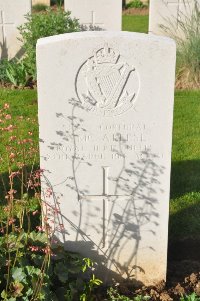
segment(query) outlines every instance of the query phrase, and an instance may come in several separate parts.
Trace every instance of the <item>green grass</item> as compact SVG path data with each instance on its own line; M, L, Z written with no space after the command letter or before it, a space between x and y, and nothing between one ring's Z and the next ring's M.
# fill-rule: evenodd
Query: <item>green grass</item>
M177 197L184 194L192 191L195 192L200 191L200 92L196 91L190 92L176 92L176 103L174 113L173 147L172 158L172 175L171 194L172 198Z
M33 138L36 144L38 144L38 133L37 110L37 92L34 90L16 90L0 89L0 107L2 108L5 103L11 104L10 105L9 113L12 115L12 119L8 121L8 124L18 125L19 129L19 134L21 137L25 137L29 131L33 132ZM6 158L6 151L5 147L4 138L6 140L8 134L0 132L0 137L1 141L0 146L0 157ZM8 167L7 166L7 160L2 160L0 166L0 173L7 172ZM23 120L19 122L18 117L23 115ZM36 121L32 121L33 118Z
M143 15L123 15L122 22L122 30L125 31L137 32L146 33L148 32L148 24L149 16L147 15L141 16Z
M175 98L174 116L173 135L172 161L171 184L171 193L170 214L170 227L169 229L170 237L176 239L177 237L182 238L190 237L191 238L200 238L200 218L199 220L200 212L200 91L182 91L176 93Z
M170 224L169 233L171 239L179 237L180 238L190 237L195 238L200 238L200 157L200 91L176 92L175 97L174 118L173 137L172 167L171 186L170 219ZM12 123L17 122L16 117L21 115L24 116L23 129L26 132L30 130L33 131L33 138L38 144L38 128L37 121L33 125L26 121L30 118L37 120L37 92L33 90L12 90L0 89L0 107L5 103L9 103L13 118ZM0 153L3 158L7 154L3 143L0 143ZM0 168L1 173L7 173L7 166L2 161Z
M44 4L40 3L37 4L32 7L32 10L35 12L39 12L44 11L48 9L48 6Z

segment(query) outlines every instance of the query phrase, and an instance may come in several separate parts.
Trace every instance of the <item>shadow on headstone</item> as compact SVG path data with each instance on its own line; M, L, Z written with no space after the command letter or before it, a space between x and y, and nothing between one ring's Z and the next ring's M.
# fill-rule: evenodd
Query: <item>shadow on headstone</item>
M67 214L63 215L59 209L55 221L55 233L60 232L66 248L74 252L80 252L98 263L97 275L104 275L104 279L107 283L111 280L121 281L125 278L138 284L137 279L137 272L145 274L145 270L137 264L137 259L143 230L148 224L148 232L152 235L156 235L156 229L159 225L159 214L156 207L158 203L155 187L159 182L159 177L164 171L164 167L156 165L155 161L157 156L148 149L142 152L142 158L127 165L125 152L130 146L125 138L120 133L116 134L116 145L119 145L113 151L113 155L122 158L120 172L116 178L109 177L115 184L115 190L112 196L103 192L102 195L88 195L91 193L87 189L81 190L79 186L77 175L82 164L92 166L92 164L85 159L78 150L77 139L82 133L86 134L87 130L83 126L84 120L80 117L80 111L87 110L79 101L72 99L68 101L71 105L71 115L65 117L61 111L56 113L56 118L64 118L66 124L70 125L71 130L63 129L55 132L62 138L63 142L58 144L53 141L48 147L52 150L61 150L71 162L73 172L73 176L69 179L64 179L60 184L76 193L78 205L74 203L74 216L78 217L79 221L76 225L68 218ZM101 213L99 209L93 210L90 208L95 208L95 199L110 203L109 214ZM102 238L98 242L88 233L92 218L98 220L100 214L101 217L98 222L92 224L92 227L97 236L102 232ZM54 201L54 208L60 208L59 197L54 192L54 188L46 177L45 179L47 186L52 190ZM59 225L63 225L68 223L70 231L74 231L76 238L74 242L68 239L69 234L68 229L59 229ZM73 148L68 152L64 151L63 146L68 142ZM145 247L154 252L154 246L147 242ZM124 250L128 244L130 251L124 255ZM123 258L124 265L120 264L120 258ZM112 271L114 265L116 272ZM106 210L105 203L102 207ZM79 114L75 114L78 109Z
M80 27L80 30L83 31L102 31L106 30L100 27L101 26L97 26L90 24L92 25L86 25L82 24Z
M7 58L8 58L8 49L6 41L6 39L3 39L3 42L0 42L1 54L1 59L0 57L1 60Z
M24 47L21 47L13 58L9 58L8 55L8 48L7 43L5 38L3 41L4 42L0 42L0 46L1 52L0 58L1 60L4 59L9 59L7 60L14 59L20 59L24 56L25 52L26 51L22 48Z

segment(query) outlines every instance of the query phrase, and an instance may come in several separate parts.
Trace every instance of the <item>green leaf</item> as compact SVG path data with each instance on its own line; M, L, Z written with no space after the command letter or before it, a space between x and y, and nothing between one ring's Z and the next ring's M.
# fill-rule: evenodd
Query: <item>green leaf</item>
M41 274L41 270L38 268L33 267L35 266L26 266L26 270L28 275L30 276L35 275L40 275Z
M11 269L12 278L15 280L19 281L20 282L26 278L26 274L24 273L22 268L15 267Z
M64 266L62 262L58 262L60 263L56 263L54 270L54 272L57 276L59 280L63 283L67 283L66 282L68 279L68 270L65 265Z
M7 299L7 295L6 290L4 290L1 292L1 296L3 299Z
M81 293L80 300L81 301L87 301L87 297L85 293L83 293L82 295Z
M44 244L46 244L48 240L46 233L37 232L33 231L34 232L31 232L29 236L29 240L30 240L35 243L38 242Z
M10 289L12 297L16 298L22 296L22 291L24 288L23 284L17 281L13 282L11 282L10 285Z
M26 297L25 295L22 299L25 301L25 300L29 300L28 297L29 296L31 296L33 292L33 289L32 288L28 288L26 291Z

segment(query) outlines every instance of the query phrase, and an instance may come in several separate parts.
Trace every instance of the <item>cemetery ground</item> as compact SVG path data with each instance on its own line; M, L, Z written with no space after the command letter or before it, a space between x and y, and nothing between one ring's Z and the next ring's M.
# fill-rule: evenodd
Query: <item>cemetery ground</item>
M200 271L200 255L199 251L200 247L200 225L199 221L200 209L200 147L199 149L200 141L200 105L199 101L200 95L200 91L177 91L175 97L173 140L172 165L170 210L169 231L168 279L167 288L161 283L158 287L144 288L136 292L140 295L146 295L151 296L152 300L170 300L169 295L175 300L180 300L180 296L194 292L200 294L199 288L200 280L199 269ZM20 125L22 138L29 133L36 150L34 157L34 166L36 170L39 165L38 140L37 109L37 94L36 90L20 90L0 89L0 106L3 107L9 103L9 111L7 115L12 117L7 123ZM1 139L0 151L2 160L1 165L1 198L4 194L5 186L9 187L8 167L5 159L9 150L5 148L5 143L7 134L5 131ZM132 298L136 293L134 289L125 285L118 288L120 294L130 296L126 298ZM103 300L102 294L106 293L101 287L95 294L96 300ZM135 300L133 299L119 299L115 290L110 292L110 296L116 297L116 299L104 299L107 300ZM31 167L33 162L25 162ZM13 187L13 189L19 190L20 184L19 187ZM37 210L34 206L33 212Z
M123 29L127 31L131 31L147 33L148 31L148 15L123 15L122 23Z
M0 215L1 221L6 220L6 226L1 222L0 249L0 280L4 279L0 285L1 289L9 277L13 280L9 286L7 281L6 290L10 291L12 297L8 299L4 290L1 296L2 300L14 301L29 300L28 294L33 294L32 300L54 300L52 296L45 297L48 291L55 290L60 282L68 286L69 291L77 289L77 283L82 284L81 299L76 300L88 301L97 300L106 301L120 300L125 301L136 300L159 300L168 301L172 300L189 301L198 301L200 294L200 224L199 220L200 210L200 129L200 90L187 90L176 91L175 98L172 159L171 190L169 229L169 247L167 285L161 283L154 287L145 287L137 290L131 285L124 284L113 288L108 288L109 294L105 293L107 289L101 286L94 291L93 289L100 284L96 278L92 278L86 283L75 281L77 275L87 270L91 270L91 263L88 258L84 261L75 255L63 254L60 246L56 250L63 261L59 261L49 269L51 284L43 289L40 294L39 290L43 284L50 283L48 277L44 271L49 262L51 256L46 239L47 235L41 225L41 212L39 178L40 174L39 165L37 106L37 91L33 89L14 89L10 84L8 88L0 88L0 135L1 139L0 150L0 188L1 206ZM148 15L123 15L123 30L147 32L148 24ZM23 231L17 240L15 235L10 237L6 245L3 236L9 230L18 231L18 221L7 215L8 210L19 219L19 223L23 224L28 236ZM9 266L10 259L14 261L14 266L9 270L10 275L5 277L5 266ZM6 248L11 250L8 253L10 257L7 261L2 256ZM42 265L42 277L39 269ZM26 290L27 296L21 294ZM30 173L33 178L27 178ZM35 269L29 268L35 264ZM21 170L21 175L16 171ZM69 276L69 270L73 277ZM28 182L28 186L23 184Z
M131 9L126 9L123 11L122 22L122 26L123 30L128 31L139 32L143 33L147 33L148 31L149 13L148 8L143 9L139 9L129 8Z

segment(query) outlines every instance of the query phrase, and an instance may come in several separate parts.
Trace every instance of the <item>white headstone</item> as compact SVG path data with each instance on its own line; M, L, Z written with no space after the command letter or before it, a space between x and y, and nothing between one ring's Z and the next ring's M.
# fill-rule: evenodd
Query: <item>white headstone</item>
M200 0L150 0L149 26L149 32L154 34L163 35L174 36L172 35L181 36L184 34L181 29L180 22L182 22L191 16L192 12L194 8L195 1L200 4Z
M79 21L86 29L105 30L121 30L122 22L122 0L100 0L102 1L96 0L65 0L65 11L71 11L72 17L79 19Z
M31 12L31 0L0 0L0 58L6 58L10 59L16 56L19 52L21 48L22 44L18 39L20 36L19 32L17 28L25 22L25 15Z
M66 248L97 260L105 279L116 278L132 278L147 284L153 283L165 279L166 273L170 176L172 128L175 68L175 43L168 38L125 32L100 32L71 33L47 38L39 40L37 47L38 88L41 167L44 171L42 182L43 199L59 212L55 219L56 223L55 235L61 240L65 242Z
M32 0L32 4L33 6L39 4L43 4L49 6L50 6L50 0Z

